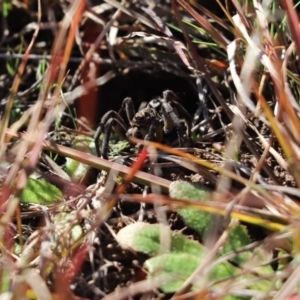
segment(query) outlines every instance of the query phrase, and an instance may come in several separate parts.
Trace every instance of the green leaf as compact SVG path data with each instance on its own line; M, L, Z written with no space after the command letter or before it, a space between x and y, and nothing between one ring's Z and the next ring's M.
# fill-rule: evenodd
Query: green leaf
M172 293L176 292L181 288L183 284L191 275L198 267L202 262L204 256L196 256L185 253L168 253L148 259L144 264L149 272L148 274L149 278L156 278L158 277L161 281L160 289L165 293ZM211 270L207 276L207 280L210 281L215 280L213 281L229 279L234 274L236 269L232 265L228 263L223 263L216 266ZM197 281L194 286L194 288L197 288ZM203 285L203 278L201 278L202 283Z
M110 154L112 156L116 156L120 154L122 152L127 148L128 148L130 144L129 143L128 141L122 141L122 140L115 143L110 144L111 151Z
M198 185L183 181L176 181L171 184L169 192L171 197L176 199L189 200L194 200L205 201L208 199L210 192ZM202 237L204 236L206 232L210 227L211 223L213 220L213 215L209 213L187 207L188 208L179 209L178 212L183 218L186 224L191 228L199 232Z
M227 254L227 253L236 251L236 250L246 246L250 244L251 240L248 234L247 228L244 226L238 223L237 223L230 227L228 240L220 252L221 255ZM253 253L249 251L245 251L245 252L237 254L231 261L232 261L239 265L248 261L253 254Z
M4 0L2 4L2 11L3 17L6 17L4 18L8 17L9 13L9 12L12 8L12 0Z
M203 187L199 185L184 181L176 181L171 183L169 192L171 197L179 199L192 200L198 200L205 201L209 197L210 193L208 190Z
M15 76L16 72L16 70L12 67L11 62L8 62L7 60L6 64L6 68L10 76L11 75L12 77Z
M73 180L78 182L79 181L82 179L83 179L90 169L90 166L79 162L75 160L70 158L66 158L66 172Z
M133 250L139 252L153 256L158 254L161 250L161 240L170 239L170 249L162 249L163 250L178 253L184 253L193 255L198 256L202 253L204 248L201 244L196 241L190 240L180 233L176 233L171 231L168 227L162 224L150 224L141 222L137 222L126 226L118 232L118 239L120 243L124 248L128 248Z
M62 192L56 187L44 179L40 179L38 180L30 178L29 177L27 185L23 190L21 194L21 202L30 203L49 205L50 205L59 200L62 198Z
M75 181L79 181L83 179L87 174L90 169L90 166L79 162L75 160L70 158L66 158L66 171L69 176ZM95 150L95 144L93 139L89 137L82 135L78 135L74 140L72 146L72 148L83 152L95 155L96 151Z
M234 257L229 260L244 268L253 270L257 276L271 276L275 274L272 268L269 264L270 259L273 259L266 250L256 247L254 250L237 253ZM229 229L229 234L226 244L219 250L219 255L224 255L242 248L250 244L251 240L246 227L236 222ZM185 182L179 181L171 184L170 191L171 197L182 199L205 201L208 199L209 193L200 186ZM205 235L207 228L209 228L214 219L213 214L202 212L193 208L178 209L179 214L183 217L188 226L198 231L202 236ZM269 280L262 279L248 287L255 290L267 291L271 288L272 282ZM236 280L240 281L244 280L247 281L252 279L256 276L249 274L245 276L238 276ZM222 272L221 265L212 270L213 277L218 278L219 276L216 272Z
M182 286L185 280L194 272L201 262L201 258L195 256L183 253L169 253L165 254L151 258L145 261L144 265L148 271L148 277L151 278L159 277L162 283L159 288L165 293L173 293L179 290Z

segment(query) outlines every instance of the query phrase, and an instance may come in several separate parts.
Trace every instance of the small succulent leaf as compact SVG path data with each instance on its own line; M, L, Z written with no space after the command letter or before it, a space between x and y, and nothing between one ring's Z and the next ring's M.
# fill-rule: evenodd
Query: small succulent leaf
M152 226L149 224L141 222L139 222L128 225L120 230L117 235L120 243L122 247L131 249L135 251L144 253L149 255L153 255L157 254L160 248L160 230L159 225L155 226ZM169 235L170 235L170 232L164 232Z
M195 241L190 240L183 235L179 233L172 232L167 226L160 224L151 224L140 222L139 222L128 225L119 231L117 235L120 243L124 248L128 248L133 250L139 252L152 256L157 255L161 250L161 234L163 239L170 239L170 249L166 249L167 252L185 253L197 256L199 256L204 250L203 246L199 243Z
M204 188L199 185L184 181L175 181L171 183L169 192L171 197L178 199L197 200L205 201L209 196L210 194L211 193Z
M230 227L228 240L227 241L220 252L221 256L222 255L235 251L250 244L251 240L248 234L247 228L239 223L235 223L234 225ZM236 255L231 261L232 261L237 264L240 265L248 261L251 256L252 256L252 252L248 251L246 251Z
M272 253L266 250L261 247L255 247L255 249L248 251L241 252L236 254L235 257L230 259L231 262L233 262L239 266L248 269L250 269L258 275L262 277L266 276L270 276L274 275L274 271L269 263L272 259ZM219 253L222 255L232 252L236 252L237 250L242 248L250 244L251 240L249 236L247 228L245 226L238 223L234 223L230 228L229 235L228 239L226 243L222 248ZM253 288L260 290L265 290L270 287L270 280L260 280L259 282L253 285Z
M21 194L21 202L29 203L33 203L43 205L50 205L62 198L62 192L56 187L44 179L40 179L38 180L31 178L29 178L26 186L23 190Z
M206 252L206 250L199 242L191 240L184 236L183 234L172 232L171 241L171 247L170 252L177 253L184 253L192 255L198 256Z
M145 261L144 265L148 271L148 277L150 278L159 277L162 282L160 289L165 293L173 293L179 290L182 286L186 279L194 272L201 262L200 257L183 253L168 253L151 258Z
M271 276L275 273L272 268L268 263L271 258L267 259L268 253L261 249L260 254L255 252L259 252L257 246L255 251L245 251L240 253L236 253L235 257L230 259L233 262L247 269L253 270L257 276ZM187 207L183 209L179 209L178 212L183 218L189 227L198 231L203 237L207 232L207 230L214 219L214 215L196 210L197 209ZM235 251L250 244L251 240L246 227L237 222L229 228L229 235L227 243L222 248L218 254L223 255ZM209 193L201 187L187 182L179 181L171 184L170 189L170 196L174 198L183 199L205 201L208 197ZM251 285L251 288L258 290L262 290L267 291L270 287L271 282L268 280L260 280L256 283ZM217 267L212 270L211 274L216 278L223 273L228 274L226 268L230 265L226 263ZM249 274L246 276L240 276L238 280L250 280L254 278L254 275Z
M204 237L207 230L212 227L211 226L213 219L212 215L208 213L202 212L198 210L191 208L186 208L182 209L179 209L178 212L181 215L185 222L188 227L197 231L200 235L200 236Z
M204 201L208 198L210 193L202 187L188 182L182 181L174 181L170 186L169 193L172 198L180 199L185 200L195 200ZM191 228L197 231L203 237L207 231L210 227L211 223L213 220L213 215L209 213L187 207L188 208L179 209L178 212L183 218L186 224Z
M159 277L162 282L160 289L165 293L172 293L176 292L181 288L183 284L192 274L202 262L203 256L196 256L185 253L169 253L161 255L149 259L145 261L144 265L148 270L148 274L149 278L155 278ZM231 264L227 263L223 263L216 266L209 272L207 279L209 281L215 281L228 279L234 274L236 269ZM196 287L197 283L193 286Z

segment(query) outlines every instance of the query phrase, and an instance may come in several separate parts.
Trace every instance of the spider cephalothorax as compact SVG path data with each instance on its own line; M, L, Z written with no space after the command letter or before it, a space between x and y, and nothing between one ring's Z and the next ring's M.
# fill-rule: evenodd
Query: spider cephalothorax
M176 128L178 136L178 144L181 146L184 142L189 140L190 136L190 125L191 117L187 111L181 105L177 96L172 91L168 90L163 92L163 97L151 100L147 105L136 113L135 112L131 98L125 98L120 109L119 113L112 110L106 113L102 118L95 135L95 141L97 153L100 156L107 158L108 144L112 128L120 137L124 138L136 137L136 138L162 142L165 134L169 134ZM101 150L101 154L99 148L99 138L101 133L104 133L104 137ZM126 124L120 114L125 111L129 124L129 128ZM181 117L185 120L185 126L180 120Z

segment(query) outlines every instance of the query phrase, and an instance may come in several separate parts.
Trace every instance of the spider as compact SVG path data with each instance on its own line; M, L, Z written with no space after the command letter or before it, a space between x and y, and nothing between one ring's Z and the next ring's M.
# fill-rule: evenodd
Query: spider
M113 110L107 112L102 118L94 136L97 154L100 157L107 159L108 145L112 129L113 131L122 138L127 139L131 137L159 142L163 142L164 134L170 134L176 127L178 138L178 144L181 146L190 140L190 123L192 118L179 102L179 99L175 93L169 90L163 91L163 97L151 100L147 105L136 113L131 98L125 98L118 113ZM128 127L121 116L123 111L125 111L130 126ZM99 138L102 132L105 135L102 143L101 152L100 149ZM185 126L180 119L180 118L185 119Z

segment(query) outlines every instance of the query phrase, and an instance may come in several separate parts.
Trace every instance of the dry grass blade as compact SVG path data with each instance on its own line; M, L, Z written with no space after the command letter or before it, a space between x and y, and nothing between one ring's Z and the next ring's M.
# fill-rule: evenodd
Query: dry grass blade
M8 199L5 199L6 193L3 192L3 188L2 188L2 201L1 212L4 214L1 216L0 223L0 231L2 242L5 245L8 241L5 240L6 234L4 233L9 232L8 225L9 225L16 210L19 204L19 199L15 197L10 199L9 198L9 202L5 203L3 200L7 200Z
M28 58L36 39L39 32L41 20L41 0L39 0L38 3L38 20L36 28L31 41L29 45L26 50L25 54L20 65L18 69L17 75L15 76L10 95L7 102L3 117L1 121L0 132L0 157L3 157L4 153L5 153L7 144L3 141L5 141L5 131L8 125L9 119L13 105L15 96L21 83L21 78L25 70L26 65L28 60Z
M260 101L260 104L263 110L265 115L269 121L273 130L283 149L285 153L288 158L292 158L294 154L291 150L292 150L292 146L289 139L287 138L287 134L284 128L277 121L274 117L273 113L267 103L263 96L258 91L258 87L253 82L254 91L257 97Z
M62 27L54 45L52 54L53 56L52 62L45 78L43 88L36 103L34 112L32 112L31 118L27 129L31 136L35 136L32 153L28 161L29 166L33 169L37 162L44 137L54 117L53 113L56 104L59 98L59 86L61 83L66 70L66 66L74 40L76 27L79 23L81 14L83 13L84 5L82 1L75 1L71 6L67 16L62 24ZM19 149L16 160L7 177L5 184L8 185L12 182L15 177L20 165L26 154L30 145L29 141L24 140ZM57 78L58 85L55 90L49 107L46 114L42 128L39 123L39 119L41 115L42 110L49 88ZM26 178L23 176L22 180L17 185L18 188L23 188L26 184ZM65 47L66 35L70 26L69 38L66 43L66 49Z
M155 29L154 25L146 18L142 15L134 11L127 8L121 3L120 3L115 0L105 0L106 3L108 3L113 6L119 9L123 12L134 18L138 20L142 23L146 25L150 28Z
M208 161L201 159L198 158L192 155L176 149L154 142L145 141L132 138L131 140L136 143L140 143L145 145L146 146L151 146L163 151L177 156L186 158L195 163L216 171L246 185L249 183L251 187L252 188L257 191L262 193L265 197L269 194L260 187L252 183L250 183L245 179L236 175L236 174L230 171L216 165Z
M52 300L53 298L48 288L46 283L40 275L37 270L33 269L26 269L22 271L22 275L23 275L27 282L34 292L35 293L35 297L40 298L38 299Z
M283 6L286 10L288 17L288 19L292 33L296 46L298 57L300 54L300 40L299 38L300 34L300 30L298 25L299 23L299 19L297 13L292 4L293 3L287 0L283 0L279 2L281 2Z
M121 194L125 192L127 187L137 174L144 163L148 155L148 151L144 148L139 155L136 161L133 163L131 168L124 174L126 174L124 180L120 185L116 187L115 192L117 195ZM117 197L113 196L109 197L105 204L101 207L98 210L96 214L97 218L93 224L94 228L96 228L102 223L106 220L111 211L116 204L117 202Z
M247 28L251 28L251 26L248 21L247 18L244 13L242 8L241 7L240 3L235 0L232 0L232 2L236 9L240 17ZM217 0L217 1L221 7L223 7L219 0ZM224 7L223 10L224 11L225 11ZM229 18L230 19L231 19L230 15Z
M129 201L134 201L150 203L154 204L157 203L169 206L175 208L174 209L190 207L201 211L219 215L226 216L228 212L228 203L230 196L217 193L212 193L211 198L206 202L202 202L190 200L191 201L185 200L175 199L165 196L153 194L146 196L135 195L133 194L129 196L122 195L122 199L125 199ZM248 207L236 205L232 209L230 214L232 218L235 218L245 222L275 231L285 230L287 225L289 224L289 219L283 215L276 215L268 213L263 210L247 208ZM251 195L249 195L248 203L251 202ZM217 199L221 202L216 202L215 199ZM275 219L275 221L270 220L268 219ZM116 197L118 195L112 195Z
M89 48L78 68L77 73L80 73L84 67L92 58L95 52L99 46L101 42L111 28L114 22L116 22L116 21L120 14L121 9L118 9L114 14L107 24L106 24L101 32L97 38ZM77 78L77 74L74 77L72 84L73 85L75 79ZM76 95L75 98L78 98L83 95ZM90 14L86 14L91 17L93 16L94 18L94 15ZM113 73L113 71L109 71L107 74ZM90 84L85 82L85 86ZM89 90L95 86L86 89ZM101 20L97 21L98 24ZM77 86L77 88L75 90L79 88ZM97 86L97 84L94 85ZM112 76L107 76L110 77ZM72 93L73 94L74 90Z
M193 162L209 169L214 170L218 172L223 175L243 184L248 187L252 190L257 192L264 197L267 202L272 206L277 207L281 204L281 209L287 212L292 211L298 214L299 212L299 208L296 202L288 202L283 198L277 194L272 194L265 190L263 186L254 183L248 180L243 178L232 172L222 167L220 167L210 162L196 157L192 155L164 145L158 143L146 141L137 140L132 138L135 143L141 143L147 146L151 146L168 153L181 157L188 159Z
M29 161L30 167L34 168L37 162L38 157L44 137L48 130L55 116L54 111L55 111L55 107L58 102L60 91L60 85L61 85L66 72L67 65L75 39L76 31L79 26L83 12L85 8L85 3L81 1L74 1L70 7L65 17L58 35L54 44L52 52L53 58L48 75L45 79L45 90L42 90L39 100L40 104L39 110L35 112L28 127L28 132L34 134L37 124L41 109L50 86L57 79L57 85L52 96L52 98L44 120L44 126L38 130L38 138L32 150L32 154Z
M182 0L177 0L178 3L200 24L200 26L204 28L213 38L219 45L223 47L223 49L226 49L228 43L224 37L210 24L211 23L199 14L186 2Z
M291 297L292 298L288 298L286 297L290 296L291 292L295 288L299 281L298 282L298 278L297 274L299 274L300 268L300 266L299 266L295 268L287 280L281 288L276 294L273 299L275 300L294 299Z
M270 58L264 53L260 49L259 44L255 43L250 37L245 28L238 17L237 15L233 18L252 50L259 58L259 52L261 55L261 61L269 71L275 85L275 90L279 103L279 110L276 117L280 120L283 118L288 127L279 127L275 124L275 120L272 113L268 112L269 108L265 105L261 104L265 108L265 112L278 139L279 139L282 146L289 161L290 160L298 160L297 147L291 143L291 139L287 138L287 137L291 131L292 138L296 140L299 144L299 135L296 129L300 126L299 122L300 122L299 118L293 108L291 101L289 101L286 91L284 79L280 66L280 62L274 58L275 59ZM293 166L290 166L290 169L296 180L299 185L299 179L298 170L295 170ZM286 118L286 113L290 117ZM254 81L252 85L255 85ZM249 104L249 101L245 102ZM263 98L259 96L261 99Z
M102 298L104 300L124 300L139 294L146 294L153 291L153 290L158 288L161 283L162 282L166 281L165 275L162 279L158 277L152 280L146 279L148 280L144 280L134 283L133 282L130 286L121 288L114 292Z
M182 30L184 38L190 50L191 59L193 62L193 66L197 71L197 77L199 76L198 72L201 74L207 83L211 91L230 119L232 119L233 114L232 113L228 107L225 100L220 93L216 85L212 79L210 74L206 67L206 61L199 55L198 54L195 45L193 44L181 19L178 8L174 0L170 2L172 3L172 7L175 13L176 18L180 28Z
M254 112L255 110L255 106L249 97L250 87L249 85L245 85L245 83L250 81L251 83L251 74L254 68L255 58L252 54L250 50L249 52L248 50L249 58L246 62L244 67L243 70L246 70L248 74L246 78L242 78L242 74L241 73L241 77L239 77L236 70L236 66L235 62L234 57L236 50L236 41L232 41L228 46L227 49L229 65L230 71L236 88L239 96L238 103L239 101L239 105L242 105L244 111L244 107L247 107L250 111Z
M159 36L152 34L148 34L144 32L133 32L123 38L128 39L135 37L142 37L144 43L155 43L159 45L160 46L164 46L168 48L174 48L184 64L191 70L195 71L193 67L191 65L187 58L187 55L184 53L188 53L188 51L185 46L172 38L172 34L167 31L169 33L168 36L170 37L165 37Z
M217 23L225 29L229 31L232 31L232 29L228 24L224 22L224 20L220 18L215 14L214 13L195 1L191 1L193 6L203 13L208 17L213 20L213 21Z
M88 165L97 169L106 171L115 170L122 174L130 174L131 168L122 165L117 163L113 163L107 160L99 158L95 156L85 153L83 153L77 150L60 145L47 141L43 141L43 149L47 150L63 156L71 158L80 162ZM168 191L170 181L145 172L137 171L133 180L139 183L148 185L154 183L159 185L164 192ZM32 142L35 140L28 134L24 134L20 136L25 140ZM10 137L17 138L18 136L8 130L7 129L7 133Z

